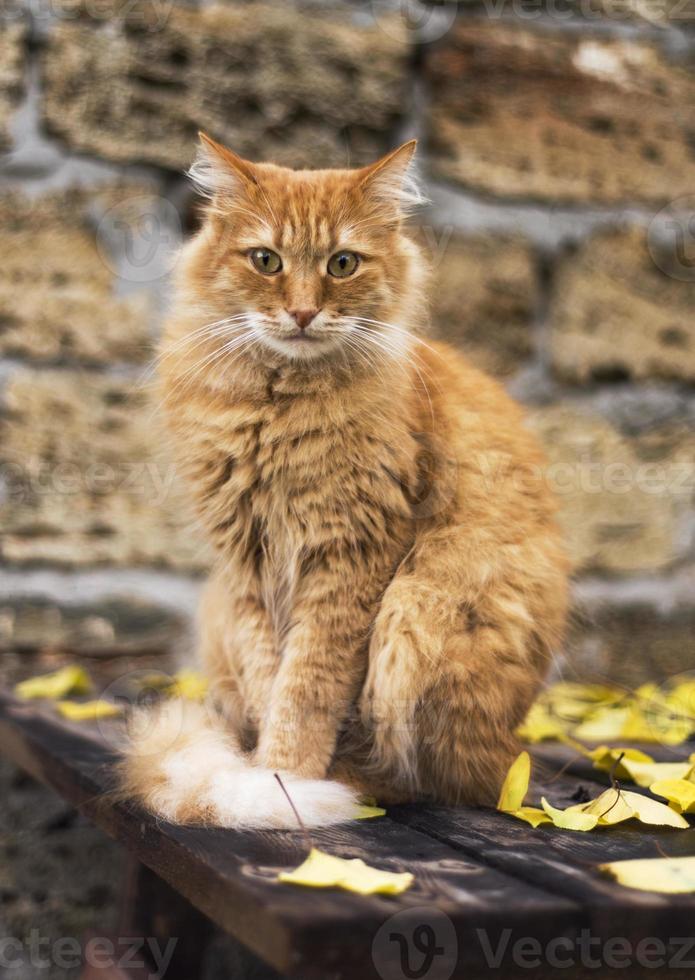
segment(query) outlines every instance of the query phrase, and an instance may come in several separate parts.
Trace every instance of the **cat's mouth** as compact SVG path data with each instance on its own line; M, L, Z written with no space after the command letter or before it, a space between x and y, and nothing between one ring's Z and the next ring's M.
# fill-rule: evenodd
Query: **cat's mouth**
M293 342L305 342L314 343L319 342L322 340L326 340L327 338L315 335L308 334L304 331L286 335L286 339Z

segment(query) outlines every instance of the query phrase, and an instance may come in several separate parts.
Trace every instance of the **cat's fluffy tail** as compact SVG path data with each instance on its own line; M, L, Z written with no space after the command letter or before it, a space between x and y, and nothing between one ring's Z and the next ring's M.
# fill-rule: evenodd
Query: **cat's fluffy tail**
M258 828L297 829L296 818L272 771L253 765L242 752L219 718L206 707L190 702L176 700L165 702L156 709L138 712L133 718L130 737L120 769L122 794L143 804L146 808L167 821L184 824L204 824L232 828ZM319 826L339 823L356 817L358 804L356 793L340 783L324 780L310 780L283 773L282 780L305 826Z

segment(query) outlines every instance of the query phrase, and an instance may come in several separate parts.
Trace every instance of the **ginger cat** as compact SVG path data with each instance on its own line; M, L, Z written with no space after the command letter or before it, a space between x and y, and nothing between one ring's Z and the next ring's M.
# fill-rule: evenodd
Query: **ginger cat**
M295 819L272 773L278 770L307 826L350 819L362 792L383 801L429 799L447 803L492 803L517 748L513 733L535 695L562 635L566 610L567 566L554 520L554 503L542 477L543 457L519 410L502 389L447 345L417 339L424 314L425 262L404 227L404 216L418 196L409 169L416 143L408 142L371 166L356 170L297 171L246 161L204 136L192 176L209 200L202 229L183 251L173 316L162 339L161 374L165 411L181 464L218 557L201 609L201 655L216 697L216 709L171 701L135 724L124 765L124 789L167 820L239 827L295 827Z

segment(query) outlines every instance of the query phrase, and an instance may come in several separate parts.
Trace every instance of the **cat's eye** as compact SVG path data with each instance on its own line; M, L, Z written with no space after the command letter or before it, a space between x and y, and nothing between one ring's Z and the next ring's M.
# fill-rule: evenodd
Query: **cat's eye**
M344 278L353 274L356 270L359 264L359 257L354 252L348 251L339 251L332 256L328 262L327 268L330 275L337 278Z
M279 255L272 250L260 247L250 250L249 255L252 263L257 270L266 275L274 275L281 271L282 267L282 261Z

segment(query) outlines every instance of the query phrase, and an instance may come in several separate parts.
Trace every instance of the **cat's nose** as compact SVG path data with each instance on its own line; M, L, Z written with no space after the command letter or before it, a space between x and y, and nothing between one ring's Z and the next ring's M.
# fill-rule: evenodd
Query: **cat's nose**
M318 308L303 308L299 309L291 309L287 311L289 314L295 321L301 330L303 330L307 327L320 311Z

